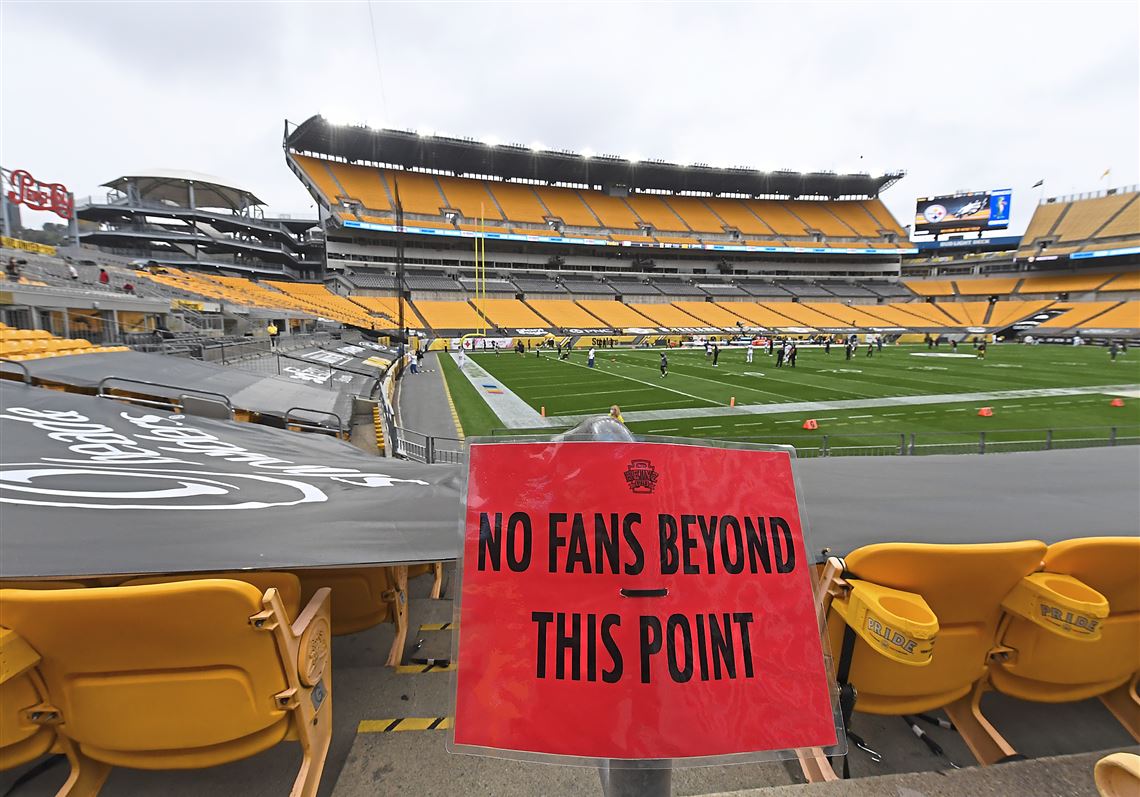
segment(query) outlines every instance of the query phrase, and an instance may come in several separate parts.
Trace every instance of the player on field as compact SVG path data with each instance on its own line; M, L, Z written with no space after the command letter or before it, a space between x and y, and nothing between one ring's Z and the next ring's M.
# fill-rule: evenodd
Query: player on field
M750 341L747 347L746 352L746 364L753 364L754 348Z
M718 345L713 344L712 351L712 361L713 367L718 367L718 362L720 350Z
M667 377L668 373L668 361L665 352L662 352L660 356L660 362L661 378Z
M595 348L591 347L588 353L588 368L595 368L595 362L596 352Z

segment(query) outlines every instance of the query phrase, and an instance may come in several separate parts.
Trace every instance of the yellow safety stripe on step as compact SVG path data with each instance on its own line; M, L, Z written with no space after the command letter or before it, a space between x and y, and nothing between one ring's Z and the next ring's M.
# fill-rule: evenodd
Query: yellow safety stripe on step
M453 671L457 668L454 662L446 664L423 664L399 665L395 668L396 674L414 674L434 672L448 672Z
M439 623L423 624L419 626L419 631L423 632L426 631L439 631L452 630L457 628L458 623L448 622Z
M465 441L465 433L461 424L457 410L450 391L446 374L442 373L442 366L441 369L441 378L443 382L446 397L450 410L458 439L461 441Z
M452 725L452 717L411 717L409 718L398 718L360 721L357 729L358 733L388 733L392 732L442 730L450 729Z

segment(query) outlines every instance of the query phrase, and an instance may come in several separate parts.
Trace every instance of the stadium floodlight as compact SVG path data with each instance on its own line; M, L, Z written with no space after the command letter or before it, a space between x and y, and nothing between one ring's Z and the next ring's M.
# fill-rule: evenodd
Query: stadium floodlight
M535 141L530 144L529 147L532 151L538 152L546 149L545 145L539 142Z
M640 162L641 158L640 154L635 152L627 156L626 155L626 159L632 163L636 163Z
M588 147L583 149L581 153L581 157L588 159L594 157L595 153L591 148Z
M432 137L436 136L436 132L433 128L424 126L426 127L421 128L417 128L416 132L421 138L426 137Z
M493 136L486 136L482 138L482 143L489 147L495 147L499 146L501 142L497 137Z

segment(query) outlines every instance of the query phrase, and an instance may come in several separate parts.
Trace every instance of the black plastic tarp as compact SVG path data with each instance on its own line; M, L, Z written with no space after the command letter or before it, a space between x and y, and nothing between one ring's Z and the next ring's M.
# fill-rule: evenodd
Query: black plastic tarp
M454 559L457 550L461 484L460 468L377 458L335 439L233 421L216 421L156 411L114 400L48 390L0 379L0 577L70 576L405 563Z
M107 383L109 389L172 398L183 394L198 395L208 398L213 394L225 396L235 409L281 418L291 411L291 417L330 426L337 425L328 413L335 414L343 426L349 425L352 409L352 397L344 392L312 386L282 377L266 376L183 358L129 351L45 358L22 362L34 380L94 390L108 377L116 379ZM5 371L12 371L14 367L4 364Z

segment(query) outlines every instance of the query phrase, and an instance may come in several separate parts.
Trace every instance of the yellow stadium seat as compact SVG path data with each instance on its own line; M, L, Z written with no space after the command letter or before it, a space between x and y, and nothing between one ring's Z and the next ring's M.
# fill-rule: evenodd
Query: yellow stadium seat
M396 636L386 662L387 666L394 666L400 663L408 626L407 582L408 566L373 567L297 570L296 574L300 581L303 601L323 588L330 588L333 594L332 607L332 633L337 636L360 632L386 621L392 621L396 627Z
M321 589L294 621L273 588L263 594L246 582L210 579L172 583L71 590L0 590L4 621L42 657L36 668L46 689L47 708L40 712L40 722L53 724L73 771L60 794L96 794L113 765L147 769L199 769L244 759L288 739L300 740L304 756L291 795L316 795L332 731L329 592Z
M990 764L1015 753L982 716L972 689L986 675L987 661L1002 614L1002 601L1021 580L1039 568L1047 546L1037 540L1009 543L952 545L905 543L874 544L854 551L843 560L830 559L822 577L820 594L839 681L852 685L857 695L854 710L875 715L906 715L944 708L979 761ZM869 607L871 624L858 606Z
M56 741L54 725L38 721L40 717L32 718L36 713L51 709L46 700L46 690L35 668L41 657L21 636L11 629L0 627L0 770L7 770L27 763L48 752Z
M1094 778L1100 797L1134 797L1140 793L1140 756L1132 753L1119 752L1104 757L1097 762L1094 771Z
M1024 700L1051 703L1076 701L1099 696L1140 742L1140 702L1132 688L1136 673L1140 671L1140 537L1099 537L1070 540L1050 545L1045 555L1043 573L1067 578L1056 597L1048 593L1032 606L1032 618L1008 611L990 667L990 683L998 692ZM1086 590L1107 600L1108 616L1097 624L1098 639L1079 628L1040 624L1038 606L1053 607L1065 613L1068 600L1080 603ZM1081 613L1069 605L1068 609L1080 620Z
M443 569L442 562L432 562L408 566L408 576L409 580L423 575L433 575L433 585L430 596L433 599L438 599L442 591Z
M135 578L120 582L124 586L129 586L216 579L236 580L251 584L263 594L271 588L277 589L283 605L291 618L300 612L301 602L301 588L299 580L293 573L277 571L226 571L213 573L170 574Z

